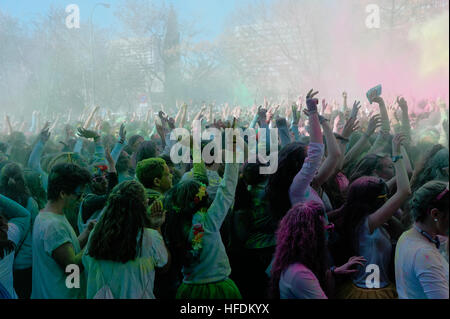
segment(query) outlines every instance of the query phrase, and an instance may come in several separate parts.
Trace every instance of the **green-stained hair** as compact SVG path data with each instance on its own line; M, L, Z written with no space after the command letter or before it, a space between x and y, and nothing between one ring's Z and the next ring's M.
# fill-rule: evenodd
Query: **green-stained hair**
M151 188L154 186L153 182L155 178L161 178L163 174L166 163L163 159L159 158L151 158L138 162L136 169L136 175L139 181L143 184L145 188Z

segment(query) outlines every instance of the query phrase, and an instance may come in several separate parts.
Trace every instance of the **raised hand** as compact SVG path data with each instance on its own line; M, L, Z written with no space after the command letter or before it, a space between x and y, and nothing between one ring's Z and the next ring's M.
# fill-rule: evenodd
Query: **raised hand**
M400 154L401 150L401 146L406 144L405 143L407 142L407 138L406 134L402 133L399 133L395 135L392 141L392 150L394 155Z
M359 121L356 120L356 117L350 117L347 121L344 127L341 135L345 138L349 138L353 132L357 130L359 127Z
M39 135L40 140L45 144L48 141L51 134L49 131L49 130L47 123L41 131Z
M406 112L407 114L408 110L408 106L406 100L402 97L397 97L396 101L398 105L402 111L402 112Z
M165 222L166 212L163 208L163 203L159 200L155 200L149 208L150 217L149 215L150 223L150 227L156 229L160 228L164 223Z
M317 98L313 98L320 92L316 91L315 93L313 89L311 89L308 93L306 97L306 100L307 108L310 114L316 112L317 112L317 106L319 102Z
M360 103L360 101L355 101L353 105L352 111L350 116L351 118L355 118L356 120L357 116L357 115L359 111L362 106Z
M90 130L85 129L80 127L78 130L77 134L79 137L83 137L88 139L93 138L95 142L99 137L100 139L100 135L97 132Z
M300 119L300 114L302 113L297 110L297 105L295 103L291 106L292 110L292 124L297 125Z
M119 141L122 145L125 142L126 138L126 136L127 132L126 132L124 123L122 123L119 130Z
M267 113L267 123L269 123L272 119L278 110L280 106L281 105L278 105L274 108L270 109Z
M116 163L112 157L110 151L109 147L106 147L105 150L105 159L107 160L108 164L108 168L109 172L116 172L116 171L115 167Z
M322 99L322 114L324 114L328 106L328 104L327 104L325 99Z
M381 126L381 115L377 114L373 116L372 116L369 121L368 126L366 133L369 136L373 135L375 131L375 130Z

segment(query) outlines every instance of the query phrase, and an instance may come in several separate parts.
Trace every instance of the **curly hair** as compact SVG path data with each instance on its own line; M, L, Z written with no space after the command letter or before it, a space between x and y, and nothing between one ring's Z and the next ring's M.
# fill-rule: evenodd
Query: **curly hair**
M139 244L142 245L143 232L144 228L149 226L149 218L147 212L145 189L139 182L133 181L125 181L114 187L109 197L103 214L94 229L90 241L88 249L88 255L98 260L107 260L124 263L137 258L138 234L140 234Z
M136 175L139 181L143 184L145 188L152 188L154 185L154 178L161 178L164 172L164 167L166 164L164 160L160 158L150 158L144 160L137 163L136 170Z
M303 165L306 155L306 144L295 142L287 145L279 151L278 168L276 173L270 175L266 188L266 194L269 205L270 212L275 220L278 221L282 218L291 207L291 202L289 196L289 189L295 176L299 172Z
M69 194L74 193L77 187L89 184L91 180L91 176L89 172L85 169L75 164L63 163L54 165L48 177L47 198L51 201L58 200L61 190Z
M277 238L277 243L274 261L272 266L271 275L270 295L274 298L280 298L279 283L282 274L291 264L300 263L312 271L318 279L322 287L325 287L326 263L326 243L324 226L323 221L320 217L324 215L322 204L312 201L304 203L300 203L293 206L282 219L276 234Z
M28 200L31 195L29 190L26 184L22 168L18 164L14 163L8 163L2 168L0 176L0 193L13 200L20 204L22 206L26 208Z

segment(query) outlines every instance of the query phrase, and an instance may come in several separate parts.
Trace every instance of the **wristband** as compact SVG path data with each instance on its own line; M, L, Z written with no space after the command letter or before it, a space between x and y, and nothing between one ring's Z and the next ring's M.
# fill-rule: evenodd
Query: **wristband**
M344 138L344 137L336 133L334 133L336 139L337 139L346 143L350 142L349 141L349 140L348 138Z
M399 161L397 160L403 159L403 156L402 155L398 155L396 156L392 156L392 162L395 163Z

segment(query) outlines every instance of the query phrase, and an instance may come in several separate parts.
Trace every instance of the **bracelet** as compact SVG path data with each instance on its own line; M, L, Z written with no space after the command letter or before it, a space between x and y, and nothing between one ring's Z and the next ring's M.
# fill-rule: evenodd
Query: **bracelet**
M397 160L403 159L403 156L402 155L398 155L396 156L392 156L392 162L395 163L399 161Z
M334 136L335 134L335 138L346 143L350 142L349 141L349 139L344 137L339 134L335 133Z

